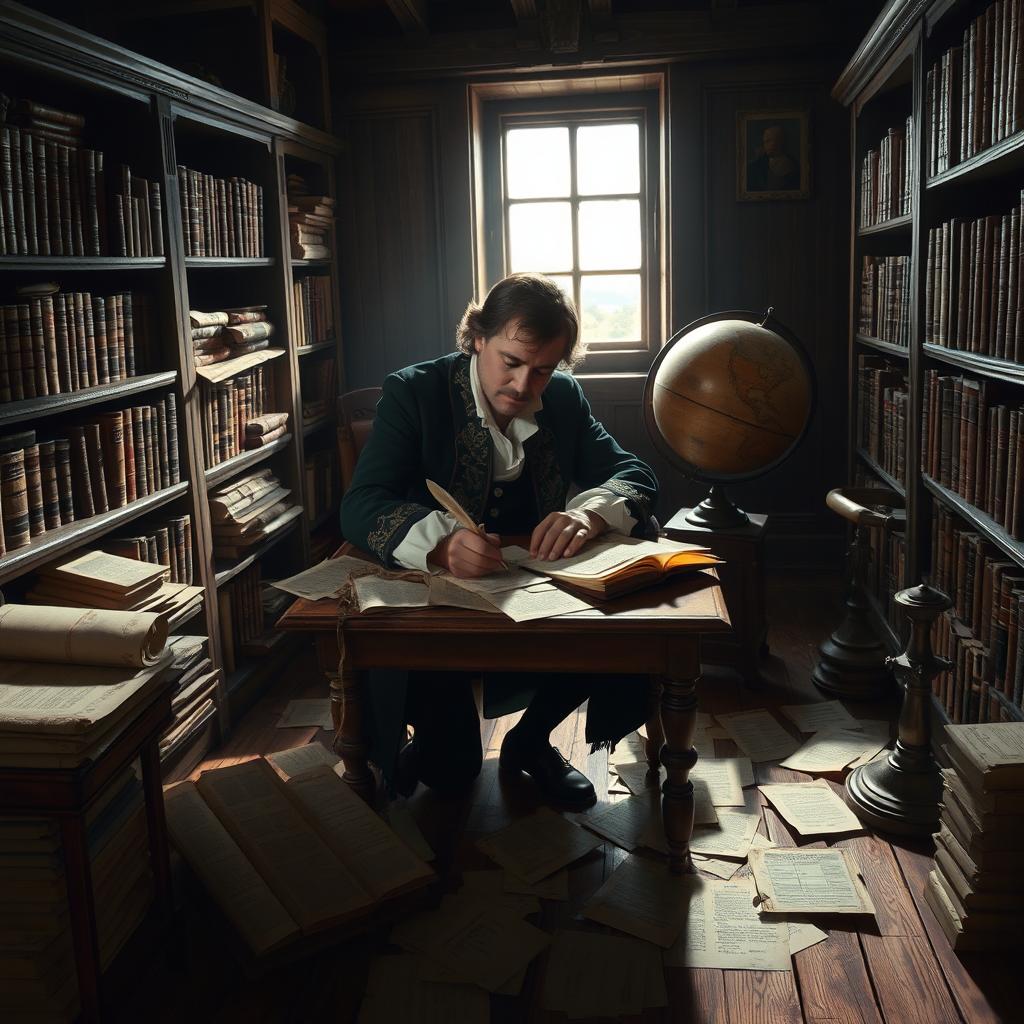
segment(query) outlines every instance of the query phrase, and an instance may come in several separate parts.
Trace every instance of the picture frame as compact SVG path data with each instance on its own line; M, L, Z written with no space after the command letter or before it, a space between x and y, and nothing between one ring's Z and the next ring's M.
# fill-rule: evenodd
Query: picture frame
M737 117L737 201L804 200L810 198L811 186L809 119L807 110L781 110L739 111Z

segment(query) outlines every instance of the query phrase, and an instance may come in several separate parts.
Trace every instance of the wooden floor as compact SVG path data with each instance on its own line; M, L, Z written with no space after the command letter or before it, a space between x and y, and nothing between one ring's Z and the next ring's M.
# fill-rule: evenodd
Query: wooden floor
M1024 992L1019 954L954 956L921 896L930 864L930 845L862 836L839 842L855 850L877 910L876 927L830 929L830 938L795 956L793 973L670 968L665 971L671 1006L628 1020L758 1024L846 1022L850 1024L982 1024L1022 1020ZM370 956L387 948L386 931L317 954L263 976L248 978L232 954L201 896L183 877L178 888L182 905L175 951L150 964L115 1000L117 1020L290 1022L355 1020ZM701 709L714 712L818 699L809 679L819 641L832 626L838 599L835 579L791 578L769 587L772 656L766 663L767 685L751 690L727 670L707 671L700 691ZM512 788L499 781L496 766L501 739L517 717L481 723L486 761L474 791L466 801L442 802L421 787L409 802L450 889L457 887L460 869L492 866L474 847L474 840L537 806L528 781ZM308 655L245 717L229 743L201 768L329 737L315 730L278 730L274 724L286 701L297 696L319 696L325 692ZM560 927L597 927L578 918L579 908L626 855L608 843L571 868L569 903L545 901L540 926L551 932ZM566 1019L540 1009L544 956L533 963L522 993L518 998L491 996L493 1021L562 1021ZM622 799L600 792L607 775L606 753L589 754L583 737L584 713L580 711L562 724L553 742L598 784L600 800ZM773 810L764 807L762 830L779 845L794 845L794 837ZM773 767L758 770L758 782L802 780L808 777ZM895 717L896 704L854 709L862 717ZM731 744L718 740L718 756L736 753Z

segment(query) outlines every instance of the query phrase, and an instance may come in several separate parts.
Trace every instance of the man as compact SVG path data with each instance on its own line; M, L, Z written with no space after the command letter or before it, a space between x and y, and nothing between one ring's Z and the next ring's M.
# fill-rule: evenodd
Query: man
M501 535L529 534L531 555L552 560L577 554L589 540L610 529L626 534L645 531L658 487L653 473L642 461L622 450L593 417L578 382L557 367L572 367L581 355L576 311L557 286L541 275L515 274L494 285L482 306L470 302L458 330L458 352L393 373L385 380L373 427L340 510L343 536L389 566L448 571L459 577L478 577L501 569ZM484 681L484 714L491 717L526 707L521 722L505 736L499 762L504 772L529 774L549 798L576 808L595 802L594 786L550 745L549 733L588 697L587 739L596 745L616 742L646 719L646 685L633 677L489 674ZM419 780L442 792L462 792L479 773L482 757L477 713L468 674L431 672L373 682L368 695L373 721L372 759L387 772L398 732L408 720L415 728L414 740L402 750L394 780L400 791L409 792ZM462 528L434 500L425 486L428 477L444 486L485 530L485 535ZM582 490L567 502L573 484Z
M785 133L782 125L776 124L764 128L762 135L762 144L755 159L748 164L748 173L747 186L749 191L785 191L800 189L800 177L799 168L795 160L788 155L785 148Z

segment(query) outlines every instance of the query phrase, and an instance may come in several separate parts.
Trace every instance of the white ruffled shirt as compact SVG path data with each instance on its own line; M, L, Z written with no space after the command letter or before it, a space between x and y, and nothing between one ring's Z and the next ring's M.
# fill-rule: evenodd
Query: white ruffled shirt
M524 409L522 414L512 419L504 432L498 427L478 380L477 357L474 353L471 357L470 382L478 416L489 432L493 443L492 484L518 480L525 464L524 442L538 430L535 415L544 405L540 398ZM444 511L433 511L413 525L393 553L395 560L405 567L423 570L438 571L427 564L427 555L459 526L456 520ZM628 513L626 499L598 486L580 493L567 503L566 510L579 509L596 512L607 523L610 530L629 535L637 521Z

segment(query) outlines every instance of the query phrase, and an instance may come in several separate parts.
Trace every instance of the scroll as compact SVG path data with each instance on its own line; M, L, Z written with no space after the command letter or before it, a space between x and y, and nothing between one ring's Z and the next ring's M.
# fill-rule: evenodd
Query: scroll
M157 664L169 633L166 617L153 613L47 606L6 605L0 608L0 660L55 662L84 665L143 668Z

